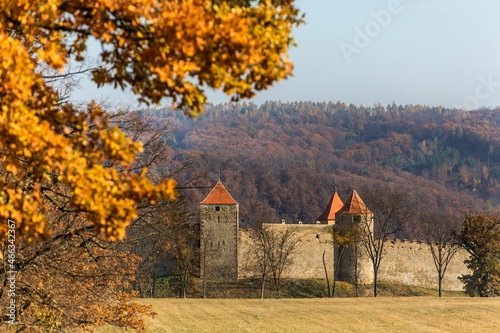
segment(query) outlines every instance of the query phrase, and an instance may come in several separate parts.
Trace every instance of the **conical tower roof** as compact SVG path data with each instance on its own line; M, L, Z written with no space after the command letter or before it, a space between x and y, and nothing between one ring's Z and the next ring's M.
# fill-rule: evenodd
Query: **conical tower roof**
M323 212L317 219L318 221L322 221L335 220L335 215L343 206L344 205L341 199L336 190L335 191L330 200L328 204Z
M352 194L343 206L338 212L340 214L372 214L372 213L367 207L358 194L354 189L352 193Z
M199 204L204 205L233 205L238 203L232 198L232 197L224 186L219 180L206 198Z

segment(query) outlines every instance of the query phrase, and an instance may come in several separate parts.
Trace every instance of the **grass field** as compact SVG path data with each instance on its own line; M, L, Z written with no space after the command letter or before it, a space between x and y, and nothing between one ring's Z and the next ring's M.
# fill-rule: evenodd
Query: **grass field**
M439 299L435 297L388 297L370 298L359 298L311 299L269 299L263 300L231 299L144 299L140 302L152 305L158 314L155 319L147 319L149 333L169 332L205 332L209 333L224 332L236 333L241 332L298 332L302 333L335 332L500 332L500 298L485 299L456 297ZM119 332L115 330L106 330L102 332Z

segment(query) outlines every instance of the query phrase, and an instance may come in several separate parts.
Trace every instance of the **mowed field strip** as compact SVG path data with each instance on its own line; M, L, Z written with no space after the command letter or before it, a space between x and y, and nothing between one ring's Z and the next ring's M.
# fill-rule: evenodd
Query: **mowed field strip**
M267 299L263 300L249 299L141 299L142 303L153 305L154 309L158 314L154 319L147 319L149 333L168 332L208 332L212 333L219 332L299 332L303 333L334 332L500 332L500 298L481 299L475 298L398 297L380 297L374 298L296 299Z

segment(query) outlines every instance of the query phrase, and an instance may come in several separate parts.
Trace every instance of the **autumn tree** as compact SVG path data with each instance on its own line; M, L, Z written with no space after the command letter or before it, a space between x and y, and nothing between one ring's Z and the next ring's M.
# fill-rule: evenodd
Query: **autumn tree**
M141 328L142 322L135 320L145 311L129 302L131 295L118 293L127 288L122 279L131 272L124 259L107 240L123 240L128 225L139 216L139 206L154 204L158 200L175 198L175 181L167 177L153 183L149 178L146 166L138 167L134 159L144 148L112 123L103 107L94 102L81 106L72 104L58 87L59 80L77 75L70 69L84 63L89 41L99 44L99 64L77 72L91 72L93 82L98 86L108 85L128 89L143 103L159 103L162 98L169 98L175 106L194 116L202 112L205 101L204 87L220 89L235 99L249 97L291 74L292 66L288 59L288 49L294 42L290 36L292 28L302 21L292 1L225 1L191 0L187 1L109 0L27 1L5 2L0 10L0 52L3 56L0 68L2 111L0 115L0 216L3 221L13 219L19 247L17 269L23 277L18 308L20 329L38 330L82 328L109 323L124 327ZM0 227L0 238L4 239L8 228L5 222ZM135 315L124 315L130 308L135 308ZM132 256L126 260L131 263L136 260Z
M184 177L182 182L178 182L179 197L175 200L160 199L153 206L146 203L139 205L139 218L135 219L128 228L128 237L122 242L124 250L136 254L141 260L137 272L138 276L134 284L144 298L148 292L150 297L155 297L156 282L159 274L173 273L179 278L179 294L182 298L187 296L188 286L192 276L198 273L199 263L199 233L194 223L194 211L190 204L192 189L197 187L198 176L192 176L188 178ZM170 121L133 112L116 115L113 120L132 138L143 142L145 149L140 155L134 166L138 168L148 166L148 177L155 182L165 178L171 178L193 172L189 160L176 156L169 145L171 135L174 130Z
M471 296L488 297L500 295L500 219L498 216L479 214L473 214L466 212L463 219L462 227L457 236L460 245L470 254L470 258L464 262L473 273L464 275L459 278L465 285L465 292Z
M438 296L442 298L442 281L446 273L449 264L460 247L459 246L454 237L458 231L457 221L459 221L453 214L441 212L439 213L433 213L425 214L418 218L422 237L429 247L438 276Z
M121 251L117 242L111 242L100 235L95 235L94 224L77 213L60 212L49 203L44 203L45 216L51 223L48 229L50 235L42 242L30 242L26 239L18 239L16 245L15 275L16 283L16 318L14 326L8 325L6 318L1 318L0 331L33 332L74 331L78 328L84 331L89 331L94 327L108 324L122 328L131 328L141 331L145 329L143 316L152 313L151 308L135 301L136 294L130 292L140 258L133 254ZM3 286L12 273L3 260L0 269L0 280ZM8 302L7 288L1 287L0 292L0 300L4 305ZM7 249L2 242L1 248L3 256L6 259Z
M127 238L119 243L122 251L135 254L140 259L136 273L136 278L132 285L139 291L141 297L155 297L155 290L158 274L165 274L165 267L168 257L166 249L176 229L190 219L192 214L189 210L185 193L181 193L176 200L160 199L153 205L146 201L141 202L138 206L138 217L127 227ZM186 171L189 167L189 161L177 159L169 143L173 128L169 120L150 117L134 111L122 111L110 114L110 123L117 126L133 140L142 142L144 148L132 165L133 170L142 170L147 167L147 177L154 183L159 183L162 179L175 177L180 171ZM179 184L183 188L187 185L184 182ZM109 161L105 164L109 167L113 163Z
M336 283L338 280L343 260L343 256L346 249L352 249L354 256L353 260L355 269L354 276L354 281L356 292L356 296L358 296L358 280L357 261L361 245L360 242L361 233L359 225L334 225L331 232L332 234L333 247L336 249L334 259L334 267L333 282L331 292L329 282L328 285L329 297L335 297ZM324 261L324 254L323 256L323 263L326 271L326 265ZM327 279L328 283L328 277L326 273Z
M154 271L158 258L158 253L165 252L167 240L157 239L151 234L151 230L161 228L161 235L169 235L165 231L172 221L180 220L173 215L186 216L184 212L174 207L182 204L183 200L159 199L154 206L148 201L143 201L137 206L139 215L129 227L133 229L126 240L111 242L103 235L96 234L93 222L86 218L86 213L70 209L68 190L62 183L50 184L44 195L43 207L45 217L50 223L47 235L43 241L30 241L25 238L18 239L16 246L16 264L18 288L16 292L17 316L15 329L22 331L43 332L50 330L66 330L73 331L77 327L83 330L90 330L94 327L109 324L114 326L144 330L143 315L152 313L149 307L138 304L134 301L136 294L131 291L138 273L137 269L143 262L154 263L148 268ZM153 124L158 127L153 130L148 126L134 112L108 115L108 121L114 123L128 133L133 140L142 140L145 148L140 157L130 167L142 170L146 164L149 168L148 177L157 181L169 175L171 171L161 168L171 153L161 134L167 134L164 127L157 122ZM131 244L138 240L144 240L143 244L152 244L153 253L131 251ZM0 270L0 280L5 283L9 273L3 264ZM143 223L155 217L156 224L148 224L149 229L144 227ZM7 299L6 289L2 289L0 295L3 302ZM113 161L108 161L104 167L113 167ZM140 227L143 233L136 233L134 228ZM124 168L116 167L117 172L123 172ZM157 216L162 212L166 212L166 216Z
M364 249L372 264L373 270L373 296L377 297L378 274L384 255L384 250L387 239L398 232L406 221L410 219L411 215L407 194L388 185L375 185L368 188L364 188L362 192L364 200L371 211L360 212L364 215L361 219L359 226L361 235L360 239Z
M203 87L220 89L235 99L249 97L291 74L293 66L288 59L288 49L294 42L290 35L292 30L301 20L292 0L228 1L191 0L187 1L111 0L73 0L54 2L24 0L5 3L0 10L0 54L4 54L0 69L2 108L0 116L1 162L5 170L0 180L0 215L5 222L9 218L16 221L17 235L45 236L49 227L40 206L49 183L60 183L67 187L70 209L85 212L97 231L112 240L123 239L127 225L137 216L136 204L144 200L152 202L160 198L173 198L175 182L168 179L154 186L143 172L130 169L135 155L141 151L141 144L133 141L115 126L111 126L102 107L93 102L81 108L64 99L54 82L57 78L75 74L64 70L84 62L90 40L99 45L99 64L93 68L87 68L97 86L109 85L130 90L142 103L158 103L166 96L177 107L194 116L202 112L206 99ZM123 168L122 172L102 166L108 160ZM5 223L0 225L0 236L4 236L7 229Z
M85 331L107 324L124 328L133 328L137 330L144 330L143 315L152 313L150 307L137 304L134 300L136 294L131 291L134 285L138 265L146 261L156 261L156 253L140 257L130 249L130 242L134 241L136 233L131 233L126 241L112 242L102 234L96 234L94 224L85 213L71 207L70 189L61 182L46 182L42 204L44 216L49 223L43 241L30 240L26 237L17 238L16 247L16 295L17 315L15 329L20 331L43 332L52 330L74 331L77 327ZM135 161L130 167L142 170L147 164L150 168L148 176L156 182L165 177L156 171L159 163L169 159L170 151L159 133L165 133L163 126L153 130L137 117L136 113L109 114L106 120L119 126L131 136L132 140L142 140L144 149L139 160ZM178 210L167 205L179 205L183 200L172 201L167 199L160 199L154 206L147 200L141 201L137 207L139 217L133 221L136 226L161 210L161 206L171 215ZM0 279L4 284L10 273L3 260L0 269ZM6 302L7 296L6 289L0 289L0 299ZM112 168L115 161L107 161L102 167ZM116 173L127 172L123 167L115 167ZM152 244L154 239L145 233L141 233ZM161 217L162 224L157 223L156 227L166 225ZM166 251L164 242L160 251Z

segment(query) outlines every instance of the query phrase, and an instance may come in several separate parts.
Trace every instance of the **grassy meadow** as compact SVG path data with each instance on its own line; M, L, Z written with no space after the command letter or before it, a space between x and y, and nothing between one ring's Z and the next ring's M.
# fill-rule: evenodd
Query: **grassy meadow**
M298 332L303 333L336 332L500 332L500 298L485 299L462 297L439 298L435 297L380 297L376 298L362 297L364 298L303 299L142 299L141 302L152 305L158 314L154 319L147 319L149 333L169 332L210 333L223 332ZM119 332L118 330L106 329L103 333Z

